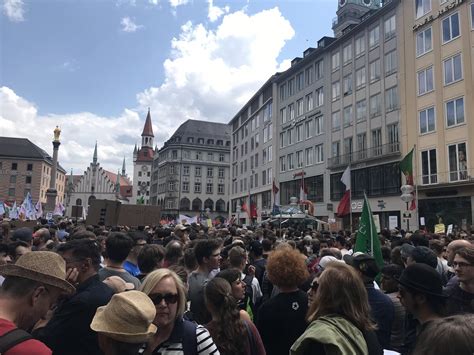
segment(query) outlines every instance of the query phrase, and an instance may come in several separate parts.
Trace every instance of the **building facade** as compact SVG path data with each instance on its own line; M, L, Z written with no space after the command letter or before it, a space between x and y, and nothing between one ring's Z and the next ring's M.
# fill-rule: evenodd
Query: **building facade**
M162 206L162 217L174 219L183 214L191 217L205 215L213 219L217 218L226 219L228 215L228 190L230 155L230 141L229 126L225 124L194 120L186 120L164 144L154 157L151 182L151 204Z
M231 158L231 176L230 185L231 215L238 220L240 224L250 224L265 219L270 215L272 208L272 186L275 168L275 161L274 156L276 152L274 132L276 128L274 124L274 98L276 91L276 75L271 77L233 118L229 124L232 133Z
M132 184L125 172L125 160L122 168L122 172L119 171L115 173L108 171L101 167L98 161L97 146L97 142L94 149L92 161L82 175L69 175L68 179L66 199L66 216L80 218L87 215L88 207L93 199L119 201L122 203L129 203L132 196Z
M43 150L27 139L21 138L0 137L0 200L10 203L21 203L29 191L34 202L40 201L46 204L46 192L49 188L52 169L52 158ZM65 188L66 182L66 171L58 164L56 177L57 203L64 203Z
M401 18L405 29L403 40L405 47L402 81L405 88L402 103L407 119L402 129L404 150L408 151L415 147L414 164L418 194L418 222L431 228L441 221L447 225L452 224L466 229L474 220L474 168L473 164L474 150L474 124L473 120L474 100L474 60L473 56L474 40L474 2L465 0L418 0L403 2L403 13Z
M141 135L142 139L140 148L135 147L133 154L133 189L132 204L150 204L150 193L151 175L153 160L155 153L153 146L154 137L150 112L148 109L148 112L143 130Z

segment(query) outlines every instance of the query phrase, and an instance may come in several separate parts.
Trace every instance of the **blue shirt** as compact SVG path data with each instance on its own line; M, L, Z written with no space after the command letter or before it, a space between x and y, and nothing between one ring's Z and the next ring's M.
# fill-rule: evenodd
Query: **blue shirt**
M123 267L124 269L132 275L136 277L137 276L140 274L140 270L139 270L138 266L132 263L127 260L127 261L124 262Z
M371 315L373 319L377 324L377 328L376 332L380 345L385 349L389 348L393 321L395 317L395 311L393 303L389 296L386 295L380 291L375 289L372 282L365 284L368 296L368 302L371 309Z

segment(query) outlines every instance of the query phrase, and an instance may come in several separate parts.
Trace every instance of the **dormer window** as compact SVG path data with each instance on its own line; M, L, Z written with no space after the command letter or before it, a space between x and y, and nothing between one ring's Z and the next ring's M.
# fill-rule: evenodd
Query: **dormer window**
M214 145L214 140L212 139L208 139L207 142L208 145Z
M204 139L202 138L198 138L198 142L197 140L198 144L204 144Z
M223 146L223 141L221 140L217 140L216 144L219 146Z
M194 137L188 137L187 142L190 143L194 143Z

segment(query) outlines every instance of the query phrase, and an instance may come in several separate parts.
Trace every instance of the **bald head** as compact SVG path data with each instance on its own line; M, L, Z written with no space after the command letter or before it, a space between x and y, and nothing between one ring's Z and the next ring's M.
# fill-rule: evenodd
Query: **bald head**
M459 240L455 240L449 243L447 247L447 257L448 263L450 266L454 259L455 253L460 249L467 246L471 246L472 244L470 241L461 239Z

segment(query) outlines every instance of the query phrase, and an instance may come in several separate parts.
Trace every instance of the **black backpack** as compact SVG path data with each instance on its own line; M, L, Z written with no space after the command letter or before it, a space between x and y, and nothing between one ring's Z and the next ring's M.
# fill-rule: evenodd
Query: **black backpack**
M32 338L31 334L19 328L16 328L0 336L0 355L6 353L8 350L17 345Z

